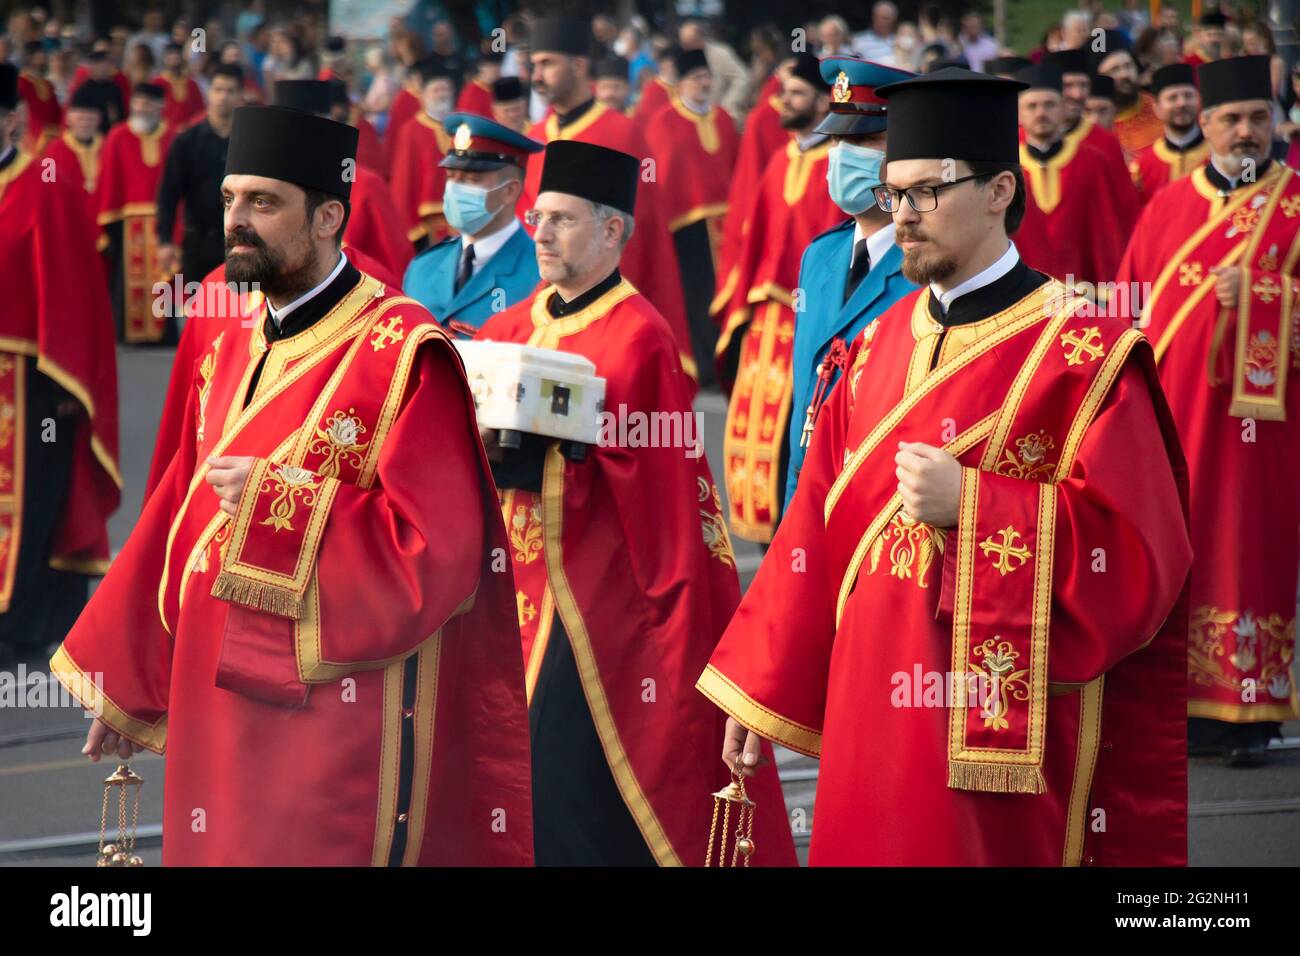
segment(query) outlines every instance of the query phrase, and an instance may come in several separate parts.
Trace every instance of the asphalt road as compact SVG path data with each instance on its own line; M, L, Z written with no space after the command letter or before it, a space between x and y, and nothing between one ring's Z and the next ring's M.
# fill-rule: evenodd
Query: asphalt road
M116 763L91 764L78 754L87 723L78 707L7 708L0 708L0 865L92 865L99 834L103 780ZM1297 747L1276 750L1273 766L1255 770L1229 770L1210 758L1190 761L1190 858L1192 865L1300 865L1300 721L1283 728ZM122 467L126 484L122 506L109 525L114 549L121 547L138 513L171 362L171 351L122 347L118 354L121 403ZM160 828L165 758L143 753L132 765L145 779L140 808L140 854L148 865L160 863ZM812 827L816 761L783 751L778 756L801 855L806 855L807 839ZM696 405L704 417L707 455L716 468L721 459L724 402L718 394L704 394ZM761 556L756 545L735 541L742 582L748 584ZM29 673L45 664L37 659L28 665Z

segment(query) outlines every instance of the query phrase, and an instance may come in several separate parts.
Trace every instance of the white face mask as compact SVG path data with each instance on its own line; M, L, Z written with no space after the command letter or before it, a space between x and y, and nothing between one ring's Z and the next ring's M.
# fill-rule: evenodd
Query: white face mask
M629 58L632 51L632 44L626 37L619 37L613 45L614 52L619 56L625 58Z
M426 108L426 111L431 118L440 122L452 111L453 105L451 101L446 99L440 99L435 101L431 108Z

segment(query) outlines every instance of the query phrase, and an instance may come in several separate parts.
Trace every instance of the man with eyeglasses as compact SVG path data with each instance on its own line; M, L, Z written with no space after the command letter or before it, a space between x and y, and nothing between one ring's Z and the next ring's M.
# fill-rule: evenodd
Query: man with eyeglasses
M1295 534L1300 518L1300 324L1295 313L1297 233L1300 229L1300 184L1294 171L1270 159L1273 131L1273 109L1268 56L1248 56L1203 63L1196 72L1203 105L1198 120L1208 145L1209 162L1155 194L1140 217L1119 272L1119 282L1143 289L1142 323L1151 340L1190 467L1193 546L1189 648L1191 752L1221 754L1232 767L1266 763L1269 739L1300 712L1290 672L1295 652L1296 584L1300 563Z
M818 417L798 488L767 555L697 686L731 716L721 749L724 763L760 771L764 737L821 759L811 865L1003 865L1180 864L1186 861L1185 666L1186 617L1178 608L1190 563L1177 442L1144 336L1121 323L1093 317L1088 302L1024 263L1011 240L1026 201L1017 152L1017 83L952 67L876 90L889 107L885 176L876 197L893 215L905 276L922 285L865 328L852 347L847 370Z
M517 450L502 449L491 431L483 434L501 498L517 598L532 738L532 785L536 861L540 865L702 865L707 852L706 800L729 781L712 750L725 725L722 715L690 687L737 604L739 581L716 486L691 422L691 384L677 358L677 344L658 310L621 274L621 257L634 230L639 161L631 155L582 142L554 141L546 145L535 208L529 211L543 286L524 301L485 322L477 337L569 352L588 357L606 382L602 439L578 458L558 441L526 434ZM748 790L757 804L754 865L793 865L796 857L774 766Z
M827 179L831 141L818 127L828 113L831 92L815 55L799 54L781 86L781 125L793 135L769 160L747 212L735 274L728 277L713 300L712 313L723 327L714 351L720 380L730 393L724 437L724 470L732 531L743 538L766 544L772 537L781 512L789 448L787 442L789 417L803 413L792 405L794 382L791 367L794 329L804 304L797 289L801 255L811 240L841 219L842 213L830 196Z
M1209 154L1209 147L1197 120L1201 107L1200 93L1197 88L1194 68L1190 64L1174 63L1156 70L1152 78L1152 92L1155 98L1155 109L1164 124L1164 136L1137 152L1129 168L1141 201L1144 205L1161 187L1186 176L1205 162Z
M1016 241L1027 264L1066 283L1099 283L1112 281L1126 239L1138 212L1137 196L1124 165L1084 138L1065 136L1061 71L1053 67L1040 65L1020 71L1015 78L1026 85L1019 96L1019 121L1025 137L1018 150L1028 186L1026 215Z

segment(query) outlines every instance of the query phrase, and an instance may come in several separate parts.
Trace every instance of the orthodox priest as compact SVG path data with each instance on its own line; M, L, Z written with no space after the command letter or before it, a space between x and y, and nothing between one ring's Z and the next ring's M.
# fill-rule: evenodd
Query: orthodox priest
M1185 177L1206 161L1210 150L1198 122L1201 100L1193 67L1189 64L1177 63L1162 67L1153 73L1152 86L1156 112L1164 124L1163 136L1137 152L1129 167L1140 201L1145 204L1162 186Z
M181 444L113 567L50 666L96 718L83 753L167 752L163 858L170 865L329 865L528 864L531 860L526 713L509 572L493 573L490 555L506 544L468 388L453 346L426 310L357 270L339 248L355 163L356 129L310 114L274 107L244 107L234 112L223 189L228 279L261 284L254 307L214 338L202 386L190 391Z
M736 606L739 581L716 486L698 440L687 437L692 387L677 358L676 343L663 317L620 272L620 257L633 225L640 162L633 156L586 143L560 140L547 145L533 212L538 265L544 285L527 299L485 322L477 337L585 355L606 381L604 406L629 426L622 441L613 431L579 460L559 442L526 435L518 450L501 450L488 433L512 560L530 706L536 858L539 865L703 865L708 845L707 796L728 781L713 752L724 721L690 686ZM757 805L755 864L794 865L793 845L775 767L768 767L749 790ZM634 423L647 418L683 424L675 440L638 441Z
M70 176L47 177L38 158L22 150L17 69L0 62L0 268L8 298L0 316L0 661L42 652L63 638L87 599L89 576L104 574L110 555L106 521L119 504L121 481L117 458L117 385L111 313L91 221L85 214L84 192Z
M679 50L676 58L677 92L646 124L646 139L656 145L663 188L668 198L668 224L676 249L696 361L703 370L702 384L712 384L712 356L718 330L708 314L715 288L717 253L723 227L729 212L728 194L740 140L731 116L718 106L710 104L713 77L702 49Z
M668 322L678 346L680 361L694 381L697 377L679 272L667 220L668 203L662 171L654 165L655 157L635 121L596 102L591 91L592 39L587 21L561 18L541 18L532 23L529 44L532 68L532 87L552 108L548 116L529 130L531 136L544 144L557 140L577 140L638 156L643 160L642 185L637 194L636 227L621 260L627 276ZM541 154L530 159L519 208L521 215L529 210L539 191Z
M731 715L722 759L759 769L761 737L821 759L810 860L813 865L1179 865L1186 861L1185 584L1191 557L1185 513L1185 469L1146 339L1123 322L1093 317L1086 301L1025 264L1008 238L1025 201L1017 153L1017 83L952 67L877 90L889 107L885 177L876 199L893 214L907 276L922 285L865 328L850 353L848 369L819 415L797 490L764 561L697 686Z
M1270 159L1273 125L1268 57L1254 56L1204 62L1197 70L1203 107L1199 118L1209 149L1209 162L1161 190L1143 210L1119 271L1120 286L1151 288L1141 314L1190 464L1193 547L1189 648L1191 743L1195 752L1222 752L1231 766L1250 766L1266 761L1268 739L1299 712L1290 671L1294 660L1297 570L1296 528L1300 523L1300 328L1295 315L1300 186L1294 171Z
M743 538L768 543L781 512L789 447L787 437L794 383L791 368L796 308L803 308L795 296L801 257L808 243L843 217L828 191L829 138L817 128L829 111L830 89L822 76L818 59L810 54L800 54L782 85L782 125L794 135L769 161L747 219L731 292L725 302L714 299L722 330L715 352L720 381L731 391L725 428L724 467L732 530ZM846 85L838 96L852 97Z
M421 83L421 108L396 130L390 130L389 135L396 137L391 163L390 189L393 200L404 220L408 239L418 250L442 240L448 229L443 210L443 194L446 178L440 162L451 147L451 140L444 130L442 121L450 113L454 102L456 78L439 63L431 59L418 62L414 68Z
M169 315L159 316L155 313L153 288L161 270L157 252L156 219L156 198L167 154L175 131L161 118L165 92L157 83L142 82L133 87L128 121L112 128L105 139L96 219L103 234L110 265L110 288L119 340L129 344L175 342L174 319Z

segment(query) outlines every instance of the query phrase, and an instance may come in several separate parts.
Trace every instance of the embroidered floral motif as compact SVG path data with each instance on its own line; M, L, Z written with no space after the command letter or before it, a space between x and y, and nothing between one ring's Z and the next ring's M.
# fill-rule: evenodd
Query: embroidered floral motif
M540 509L539 504L535 503L530 506L524 505L517 505L510 521L509 537L514 550L514 559L526 565L532 563L542 553L544 541Z
M275 530L294 530L292 523L299 502L306 508L314 504L318 487L315 481L317 476L310 470L296 466L274 465L273 473L264 480L260 494L273 493L277 495L269 507L270 516L259 523L270 526Z
M211 390L212 380L215 370L216 358L225 333L221 332L212 343L212 350L206 354L200 364L199 373L202 382L197 386L198 394L198 400L196 430L196 442L199 447L204 442L206 409Z
M1046 430L1040 430L1021 437L1015 443L1019 455L1013 454L1010 449L1004 448L1002 460L998 462L994 469L995 474L1021 479L1034 479L1051 474L1056 467L1055 463L1047 460L1047 453L1055 448L1054 440Z
M521 628L525 626L537 617L538 613L537 608L522 590L517 590L516 596L517 604L517 609L519 624Z
M1276 243L1273 243L1267 252L1259 258L1257 265L1259 269L1268 272L1276 272L1278 269L1278 247Z
M361 435L366 433L367 429L355 413L355 409L350 407L346 413L338 409L325 423L325 427L316 429L316 437L309 446L309 453L325 455L316 470L322 477L338 477L342 465L346 464L355 469L360 469L363 459L362 453L368 445L368 441L359 441Z
M890 575L903 580L911 578L920 589L928 588L927 576L936 553L943 554L946 543L946 533L927 524L917 522L900 510L873 542L870 549L868 574L874 574L888 541L889 545Z
M1196 684L1204 687L1217 686L1239 694L1246 679L1253 680L1258 688L1274 700L1286 701L1291 693L1290 671L1295 649L1295 617L1288 620L1278 613L1259 615L1250 610L1239 612L1211 606L1194 608L1190 616L1188 658L1190 679Z
M1016 669L1016 662L1020 656L1009 641L1001 640L997 635L972 648L972 655L983 659L983 667L974 662L969 663L970 669L980 676L988 692L982 700L982 713L985 718L985 727L996 731L1010 728L1006 717L1010 709L1011 700L1026 701L1029 697L1029 688L1024 678L1029 669Z
M0 448L4 448L9 445L14 434L17 410L15 405L7 400L3 400L0 404Z
M711 555L728 567L735 567L734 554L726 524L721 511L722 506L718 488L701 476L697 476L698 492L698 503L702 505L712 501L712 511L702 508L698 511L702 521L703 540Z
M1272 386L1276 380L1279 355L1278 342L1267 330L1260 329L1252 336L1248 344L1245 360L1245 377L1256 388L1267 388Z

